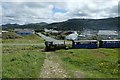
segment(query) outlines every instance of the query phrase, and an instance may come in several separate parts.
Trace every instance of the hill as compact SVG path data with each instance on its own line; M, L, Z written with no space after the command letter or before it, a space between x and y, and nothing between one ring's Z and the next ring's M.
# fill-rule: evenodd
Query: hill
M25 28L38 29L39 29L43 26L47 25L49 23L42 22L40 23L34 23L21 25L17 24L10 24L2 25L2 29L6 29L4 30L9 29L22 28L24 29Z
M117 20L120 18L117 17L115 18L101 19L70 19L66 21L57 23L48 24L47 27L48 28L55 28L59 30L80 30L87 29L98 30L102 29L103 30L118 30L119 29L120 31L119 27L120 28L118 25L118 24L120 21L120 20Z
M57 30L77 30L82 31L84 29L98 30L102 29L103 30L120 30L119 24L117 23L120 23L120 17L116 17L114 18L99 19L70 19L66 21L54 23L48 24L43 22L41 23L34 23L22 25L14 24L7 24L2 26L4 30L5 29L9 29L13 28L11 29L18 28L28 28L37 29L46 28L50 28L54 29L53 28Z

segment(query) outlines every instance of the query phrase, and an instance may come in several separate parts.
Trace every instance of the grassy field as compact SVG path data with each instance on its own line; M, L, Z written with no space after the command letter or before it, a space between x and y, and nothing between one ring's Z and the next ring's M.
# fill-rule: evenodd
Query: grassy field
M62 60L64 64L63 65L66 70L72 74L71 70L72 71L73 70L74 71L78 71L83 75L84 75L85 78L118 78L118 76L120 73L118 69L118 66L120 66L118 63L118 49L72 49L70 50L60 50L55 52L60 58L61 56L61 60Z
M104 49L100 48L102 49L78 49L64 50L60 50L50 53L53 53L57 55L59 59L61 59L62 62L60 63L66 71L71 75L68 75L74 77L74 75L72 71L76 71L81 72L77 75L81 74L84 75L85 78L117 78L120 73L119 74L118 68L119 64L118 63L118 49ZM36 78L40 77L40 73L45 57L45 53L41 51L44 49L40 46L3 46L3 53L2 57L3 65L3 77L6 78Z
M39 78L40 74L40 71L42 67L45 57L45 56L44 52L42 52L44 49L44 45L21 45L23 46L19 45L5 45L3 46L2 47L2 70L3 68L2 77L5 78ZM22 44L20 43L24 44L28 44L30 43L35 44L39 44L43 42L44 40L36 35L34 34L35 35L23 36L22 38L14 39L4 39L2 40L3 44L6 43L11 44L11 43L13 44L15 43Z
M74 49L62 50L58 50L54 52L50 52L53 57L53 61L54 59L54 55L58 57L61 62L59 62L65 70L69 75L70 76L75 78L75 74L72 73L76 71L77 71L76 75L78 76L82 75L86 78L117 78L120 73L118 69L119 66L120 68L120 60L118 60L118 48L112 49L101 48L97 49ZM9 46L5 45L3 46L2 47L2 54L3 52L2 58L3 78L39 78L40 76L41 71L45 58L46 52L43 52L45 46L41 45L21 45L23 46L17 45L13 45ZM4 39L2 40L3 44L10 43L15 44L13 43L17 43L22 44L20 43L27 44L31 43L34 44L39 44L44 42L44 40L38 36L36 35L30 35L28 36L23 36L22 38L14 39ZM54 61L57 61L57 57L56 60Z
M45 54L40 50L41 46L3 46L3 51L2 60L3 64L2 62L3 70L3 78L28 78L33 77L31 78L36 78L40 76L40 72L43 62L44 62Z
M3 38L2 43L9 43L10 45L10 43L14 44L18 44L16 43L21 44L38 44L44 42L44 40L37 35L36 34L32 34L32 35L23 36L19 38L13 39L4 39Z
M0 46L0 78L2 78L2 46Z

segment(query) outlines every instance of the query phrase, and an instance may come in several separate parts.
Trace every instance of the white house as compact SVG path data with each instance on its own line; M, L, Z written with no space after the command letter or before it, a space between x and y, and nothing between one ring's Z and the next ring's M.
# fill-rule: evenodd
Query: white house
M113 30L99 30L98 33L98 40L107 39L117 39L118 37L118 32Z
M16 29L14 30L17 34L22 35L27 35L34 34L36 32L32 29Z
M69 35L65 37L65 39L70 40L76 40L78 37L78 33L75 31L74 33L70 34Z

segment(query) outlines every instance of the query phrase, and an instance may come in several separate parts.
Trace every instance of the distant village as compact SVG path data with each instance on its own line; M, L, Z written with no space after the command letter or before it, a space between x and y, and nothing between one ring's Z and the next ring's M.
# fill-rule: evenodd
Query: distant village
M46 28L42 31L41 32L41 33L47 36L49 36L57 39L70 40L106 40L113 39L111 40L116 39L120 39L120 35L119 34L120 32L113 30L95 30L97 31L93 30L86 29L82 31L68 31L70 30L66 31L60 31L52 29L48 29ZM34 34L37 32L35 30L31 29L15 29L13 30L16 34L24 36L27 35ZM2 30L2 33L1 34L0 32L0 37L2 37L2 34L3 33L7 33L9 31Z
M93 30L85 29L82 31L73 31L75 30L71 31L72 30L64 31L60 31L53 29L46 29L46 28L42 30L36 30L38 31L31 29L16 29L9 31L10 30L6 31L2 30L2 31L1 35L2 39L14 39L19 38L23 36L28 36L34 34L38 35L38 36L43 38L45 42L44 43L46 47L45 46L45 51L52 51L62 49L72 49L70 48L74 49L87 48L119 48L120 46L120 39L119 32L114 30ZM68 44L69 46L69 47L67 46Z

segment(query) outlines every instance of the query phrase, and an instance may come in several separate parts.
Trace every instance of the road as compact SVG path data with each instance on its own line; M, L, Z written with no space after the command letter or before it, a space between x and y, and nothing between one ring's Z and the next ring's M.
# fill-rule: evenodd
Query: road
M38 35L42 37L45 41L49 41L54 43L52 44L64 44L64 41L58 40L44 35L40 33L37 33Z
M43 66L40 72L40 78L84 78L84 76L81 71L79 71L67 69L65 67L66 64L62 61L60 56L54 52L45 52L46 56L46 58L45 58Z
M42 37L45 41L49 41L54 43L52 44L64 44L64 42L65 41L55 39L44 35L40 33L37 33L38 35ZM13 45L22 46L35 45L44 45L44 43L34 44L26 44L14 43L1 43L0 46L3 46L1 45L6 46L12 46ZM73 44L70 42L65 42L67 44Z
M59 55L58 57L55 53L50 52L46 52L46 58L45 58L43 66L40 74L40 78L69 78L68 74L64 68L63 68L61 64L61 60L59 59Z

